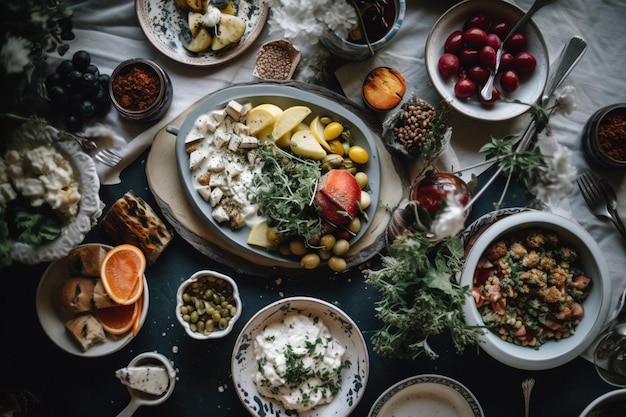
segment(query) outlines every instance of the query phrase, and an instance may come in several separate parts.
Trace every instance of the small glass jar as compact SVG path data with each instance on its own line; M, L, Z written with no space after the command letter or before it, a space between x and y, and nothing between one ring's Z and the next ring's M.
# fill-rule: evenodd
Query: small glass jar
M172 104L173 90L170 78L161 67L152 61L146 59L136 58L127 60L118 65L111 75L109 86L109 92L113 106L125 119L142 122L152 122L162 118Z
M626 121L626 103L621 103L604 107L593 114L586 123L583 134L582 143L585 154L590 162L600 167L607 168L626 168L626 136L624 133Z

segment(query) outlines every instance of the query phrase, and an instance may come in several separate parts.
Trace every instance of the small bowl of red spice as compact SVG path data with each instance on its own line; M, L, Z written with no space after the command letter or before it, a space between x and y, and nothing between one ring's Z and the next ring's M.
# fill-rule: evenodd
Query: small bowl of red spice
M596 165L606 168L626 168L626 102L603 107L591 116L586 124L583 136L583 147L589 160Z
M113 105L124 118L135 121L150 122L158 120L166 113L172 102L173 91L170 78L160 66L152 61L140 58L133 58L125 61L118 65L112 73L109 88L109 92Z

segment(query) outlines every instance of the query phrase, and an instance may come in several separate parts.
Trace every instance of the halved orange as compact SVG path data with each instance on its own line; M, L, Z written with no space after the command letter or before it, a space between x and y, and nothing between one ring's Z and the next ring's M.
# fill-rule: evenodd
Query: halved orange
M123 305L105 308L96 310L96 316L102 325L105 331L106 332L113 335L120 335L129 331L134 326L135 318L138 308L138 303L127 305Z
M140 297L135 304L136 308L135 313L133 318L132 331L133 336L136 335L139 330L143 307L143 297Z
M143 276L146 265L146 260L144 254L138 247L128 244L124 244L114 247L106 254L100 265L100 277L104 288L106 292L113 301L121 305L128 305L133 304L142 296L143 290Z

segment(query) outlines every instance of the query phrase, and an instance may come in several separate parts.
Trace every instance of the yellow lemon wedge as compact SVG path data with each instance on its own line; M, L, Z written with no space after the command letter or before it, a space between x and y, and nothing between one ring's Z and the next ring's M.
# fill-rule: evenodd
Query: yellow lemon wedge
M306 106L293 106L284 110L282 114L278 118L274 124L274 128L271 135L277 140L281 138L286 134L293 131L311 112L310 108Z
M267 237L267 231L268 227L267 222L264 220L252 227L247 239L247 244L264 248L270 248L273 246Z
M309 127L314 137L323 148L328 152L332 152L331 148L329 144L324 137L324 132L325 126L321 121L319 116L316 116L311 122Z
M290 149L294 154L315 160L321 160L328 154L314 137L311 131L307 129L308 130L298 130L292 134L290 144Z
M279 106L269 103L263 103L251 109L246 116L245 124L249 127L251 136L255 136L266 128L271 125L273 130L273 124L284 111Z

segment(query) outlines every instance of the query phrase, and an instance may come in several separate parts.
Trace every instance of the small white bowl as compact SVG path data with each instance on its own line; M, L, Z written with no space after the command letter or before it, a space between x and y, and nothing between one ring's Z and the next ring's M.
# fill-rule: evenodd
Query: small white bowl
M610 406L621 407L621 411L625 409L624 404L626 404L626 388L611 391L604 394L592 401L581 413L578 417L598 417L620 415L615 413L611 414L604 414L601 412L602 408Z
M287 411L279 401L262 396L252 378L258 366L255 358L254 340L269 324L281 321L289 314L301 314L317 317L322 320L332 334L346 350L343 359L349 361L351 365L343 370L340 391L330 403L316 407L310 415L318 417L347 416L355 409L362 398L367 384L369 369L369 357L366 344L361 332L356 324L347 314L331 303L311 297L292 297L276 301L263 308L252 317L244 327L237 339L233 350L231 370L233 382L242 403L253 416L261 416L271 409L273 417L285 417L294 415L293 411Z
M593 279L589 295L583 302L585 313L572 336L556 341L548 341L537 349L517 345L503 340L493 331L485 330L480 338L482 348L495 359L511 367L528 370L541 370L553 368L571 361L589 347L601 332L608 316L610 303L611 279L609 270L600 247L589 233L576 223L562 216L542 211L524 211L504 217L485 229L473 242L466 255L465 263L461 276L460 284L472 288L475 270L480 258L488 247L496 240L511 233L528 228L538 228L553 231L570 247L577 251L581 269ZM484 324L480 313L471 294L465 300L463 309L467 324L480 326Z
M528 104L535 104L542 94L547 80L549 64L548 50L541 32L532 19L523 25L520 31L526 35L528 42L527 50L536 58L537 64L533 73L528 77L524 76L518 89L510 94L502 93L503 98L518 100L525 104L498 102L491 106L483 106L476 96L466 101L457 98L454 93L454 86L459 76L443 77L438 70L438 62L440 57L444 52L444 45L448 36L457 30L462 30L463 25L467 19L480 12L485 14L493 20L509 22L511 27L525 14L524 10L506 0L465 0L452 7L441 16L434 25L428 36L425 48L425 60L428 74L431 81L438 92L451 107L460 113L474 119L493 121L509 120L522 114L529 110Z
M217 272L208 270L202 270L195 273L188 279L182 283L177 290L176 302L176 316L179 322L183 327L188 335L194 339L203 340L222 338L230 333L241 314L242 309L242 305L237 284L232 278ZM232 303L236 308L236 313L231 316L226 327L222 329L216 329L207 334L194 330L191 326L189 322L184 320L183 316L180 312L181 308L184 304L183 299L183 295L188 287L197 282L201 282L208 279L220 281L232 289Z

